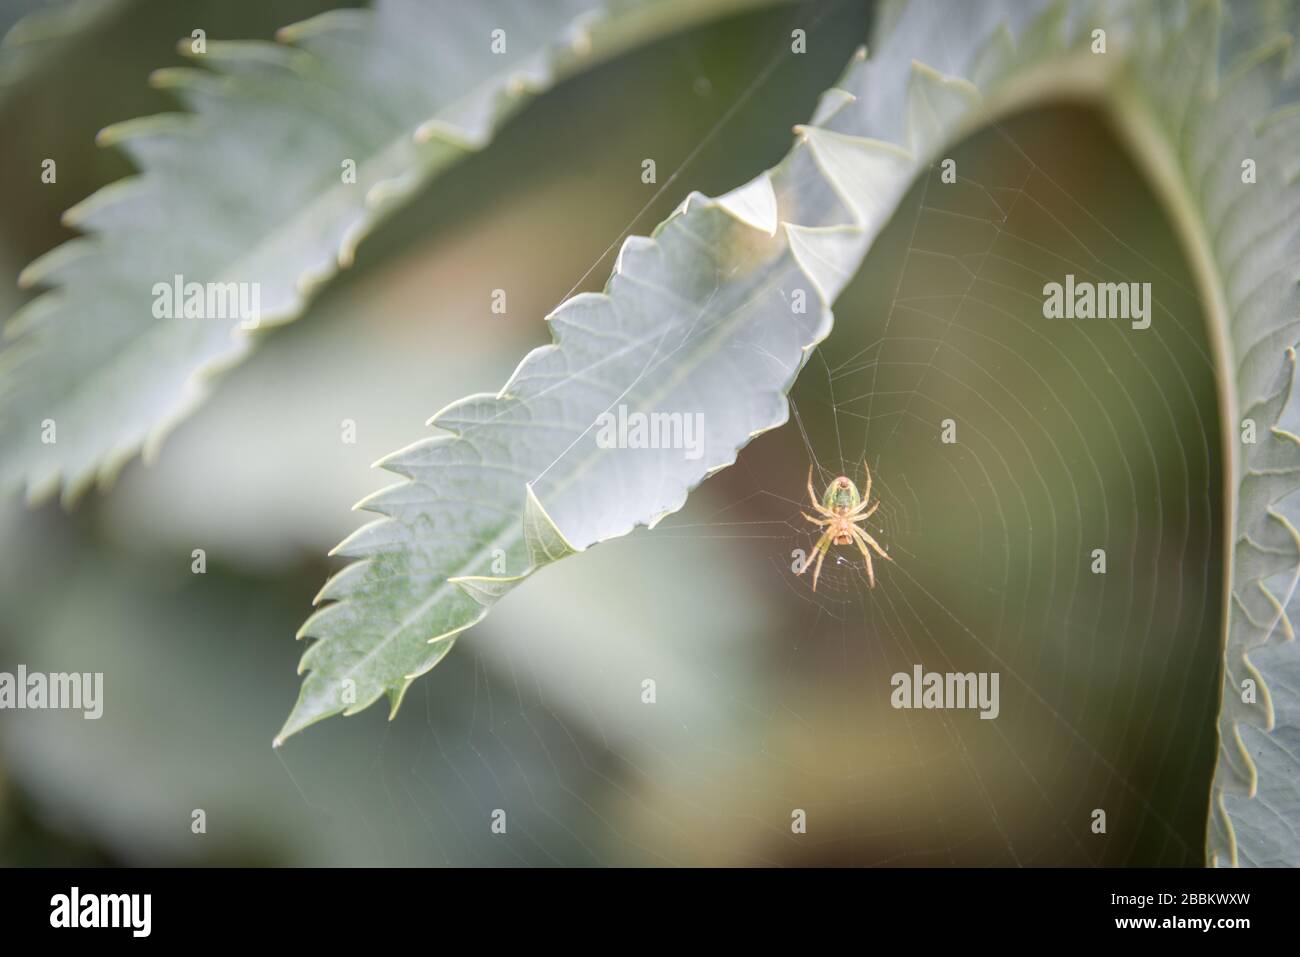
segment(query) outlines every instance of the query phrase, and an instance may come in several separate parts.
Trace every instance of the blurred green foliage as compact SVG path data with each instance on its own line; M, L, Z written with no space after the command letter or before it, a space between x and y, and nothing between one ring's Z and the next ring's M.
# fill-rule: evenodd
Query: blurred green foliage
M105 671L106 716L7 712L0 724L0 861L7 863L481 864L1200 864L1214 738L1221 562L1218 433L1203 321L1176 246L1145 186L1095 117L1069 108L1020 118L959 147L960 183L919 182L838 308L836 333L812 358L794 393L796 420L758 440L667 522L547 570L466 637L389 724L379 708L311 730L276 753L269 742L297 688L295 630L331 564L323 554L358 521L346 508L382 481L368 463L423 434L423 420L452 398L498 387L527 349L548 340L541 320L647 202L639 159L660 156L661 184L747 88L790 13L775 9L671 38L561 86L511 123L481 158L448 174L362 247L356 264L301 322L276 333L168 443L153 470L134 462L109 494L92 496L73 514L0 508L0 667ZM101 28L62 69L45 71L0 110L0 266L7 275L65 237L57 213L128 169L91 142L99 126L170 106L143 82L197 16L156 0ZM645 233L693 189L718 194L773 163L868 29L861 6L843 3L810 37L810 56L776 72L639 220ZM831 472L855 470L865 453L876 472L883 537L898 560L872 592L851 557L828 564L816 597L790 572L790 553L814 540L798 513L810 455ZM1146 334L1111 325L1044 324L1040 286L1065 271L1156 283L1157 321ZM1002 717L891 710L888 677L919 661L933 669L1002 671ZM329 4L200 4L210 37L264 36ZM477 289L511 287L510 318L492 317ZM58 185L37 188L40 158L59 156ZM958 419L959 446L939 443L940 420ZM1093 807L1108 809L1108 836L1088 832ZM357 420L357 445L337 441L341 417ZM1088 571L1098 541L1108 550L1108 575ZM808 835L790 834L791 809L807 810ZM208 574L191 575L191 549L207 550ZM506 836L488 829L495 808L510 815ZM207 811L207 834L190 832L193 809ZM644 679L656 680L656 704L642 703ZM603 285L608 259L586 283Z

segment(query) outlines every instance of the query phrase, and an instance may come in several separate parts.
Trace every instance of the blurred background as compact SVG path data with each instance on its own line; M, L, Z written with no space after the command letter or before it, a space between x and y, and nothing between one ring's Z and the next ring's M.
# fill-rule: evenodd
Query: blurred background
M98 722L62 711L0 713L0 862L7 864L525 865L1200 865L1216 733L1222 537L1217 411L1202 312L1175 241L1154 199L1098 117L1072 103L1015 118L954 148L959 182L919 181L837 308L835 333L812 356L793 393L791 423L758 439L663 523L556 565L510 595L411 691L394 722L382 706L317 725L276 751L269 745L298 693L296 630L335 563L325 553L364 519L349 506L394 479L369 463L427 434L425 419L455 397L499 388L528 349L549 340L542 318L597 261L583 288L600 289L613 263L601 254L628 227L646 234L693 189L717 195L776 162L871 26L872 5L840 1L810 31L808 49L750 89L800 13L781 5L668 38L564 84L511 122L484 153L446 174L362 245L355 267L329 286L305 318L271 335L166 442L156 466L132 462L109 493L92 493L72 512L0 501L0 671L104 671L106 709ZM131 170L122 156L93 146L94 132L114 121L176 108L145 81L153 68L178 64L173 43L202 21L210 38L260 37L336 4L314 0L229 3L128 0L0 92L0 315L22 304L14 279L25 264L71 235L58 224L62 210ZM882 506L872 530L894 557L870 590L856 553L831 552L816 593L791 571L792 552L815 541L800 513L808 464L859 477L865 456ZM1072 271L1079 280L1152 282L1153 325L1043 320L1042 285ZM930 671L999 671L1001 714L892 709L890 676L918 664ZM483 288L509 288L509 316L491 315ZM662 195L639 180L644 156L657 157ZM58 157L58 184L39 183L44 157ZM356 420L356 445L338 441L341 419ZM207 574L191 574L192 549L207 550ZM496 808L508 811L507 835L489 829ZM1106 549L1107 573L1091 573L1094 548ZM191 833L191 812L206 811L207 833ZM956 444L940 441L943 420L955 421ZM791 833L794 810L806 812L807 833ZM1092 832L1095 808L1106 810L1107 833ZM644 679L655 680L657 702L642 703Z

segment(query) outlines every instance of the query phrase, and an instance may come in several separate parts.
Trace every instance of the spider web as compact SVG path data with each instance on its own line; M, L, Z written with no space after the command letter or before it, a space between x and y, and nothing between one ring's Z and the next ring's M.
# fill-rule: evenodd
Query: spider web
M89 805L115 780L136 812L183 834L192 807L210 808L215 839L241 815L260 824L238 858L273 853L295 828L311 864L675 864L1033 865L1200 864L1216 735L1222 543L1217 411L1201 306L1157 206L1094 116L1066 109L1007 121L953 150L957 181L944 182L938 165L919 180L836 309L836 331L810 358L792 394L790 424L760 437L662 524L556 565L510 596L413 690L391 724L378 706L269 751L269 737L295 692L293 643L303 603L239 579L220 591L189 581L177 598L147 590L157 569L136 569L129 588L79 587L86 614L54 629L64 639L93 634L96 654L107 655L106 626L118 625L108 663L116 696L103 724L36 716L5 759L79 780L88 724L113 729L130 760L156 764L156 794L110 765L98 770ZM866 527L895 560L876 562L873 589L856 548L832 546L816 590L794 568L818 534L803 518L809 464L819 491L840 473L861 482L865 461L879 508ZM1042 286L1070 273L1081 281L1151 282L1155 311L1147 331L1113 320L1044 320ZM894 709L891 678L918 665L928 672L998 673L1000 715L983 721L975 710ZM839 65L860 31L858 4L821 4L765 20L754 37L787 57L790 27L806 26L819 59ZM157 693L155 685L211 692L222 733L201 739L197 722L169 705L125 726L117 702ZM728 107L653 195L672 204L698 181L692 161L752 143L732 134L748 114ZM783 75L764 68L741 93L767 125ZM174 635L207 629L201 685ZM122 606L140 600L157 632L142 647ZM162 851L117 839L131 861L175 852L176 839ZM689 44L673 41L684 73L700 69ZM385 366L353 390L383 395ZM237 780L269 765L272 785ZM1093 573L1093 549L1105 549L1106 573ZM1106 833L1092 831L1094 810L1106 812ZM72 650L58 667L87 667Z
M791 423L758 439L662 524L545 571L547 586L518 590L417 688L365 768L319 768L308 755L279 756L309 810L360 822L358 841L375 863L1015 865L1200 864L1215 743L1222 545L1217 412L1201 307L1161 213L1094 115L1065 108L1000 124L953 150L957 180L946 183L937 165L918 181L836 309L836 331L810 358L791 397ZM818 534L803 518L809 463L817 492L842 473L861 486L866 462L880 508L865 526L895 560L876 560L874 589L856 547L832 546L814 593L810 573L795 574ZM1070 273L1079 281L1152 283L1152 327L1135 331L1123 320L1045 320L1042 287ZM999 675L999 714L892 707L893 675L924 671ZM496 810L508 816L505 834L489 830ZM1094 572L1094 549L1105 550L1105 573Z
M989 865L1200 864L1215 735L1221 546L1215 401L1200 306L1157 209L1093 115L1066 109L1003 123L953 151L957 182L944 183L939 166L920 179L837 310L836 333L811 356L792 395L790 424L760 438L664 523L547 570L548 588L520 589L418 688L367 771L394 819L418 820L427 837L396 847L377 820L369 839L379 859L453 863ZM860 481L868 462L879 509L865 525L895 561L876 560L874 589L856 547L832 545L816 590L796 570L818 535L804 518L808 464L819 492L839 473ZM1072 272L1078 280L1152 283L1152 327L1137 331L1121 320L1045 320L1042 286ZM923 671L999 674L999 716L985 721L975 709L895 709L891 676ZM489 814L507 812L508 833L490 837ZM311 804L332 790L324 780L302 787ZM643 701L643 677L657 682L654 704ZM349 810L373 820L375 799ZM1097 548L1106 550L1105 574L1093 573ZM419 720L424 735L402 734L402 723ZM1105 811L1105 833L1093 832L1095 811Z
M842 814L846 824L822 844L825 855L858 863L1200 863L1216 700L1219 558L1215 404L1196 297L1164 238L1142 223L1160 221L1153 208L1133 209L1133 174L1097 152L1102 133L1091 117L1069 113L999 126L959 151L957 183L943 183L937 168L922 180L897 217L884 254L837 306L837 333L863 317L860 349L831 340L810 359L791 406L803 462L814 462L819 491L837 473L861 481L863 460L871 465L879 511L867 526L897 561L876 563L877 588L870 589L856 548L833 547L814 595L804 577L781 576L808 613L798 647L852 680L825 677L839 695L861 694L861 727L830 723L846 737L843 786L858 785L866 802L883 776L894 790L871 802L894 811L894 830L873 814ZM915 666L938 672L999 672L1002 710L997 720L979 721L971 712L894 710L888 701L889 675ZM1111 320L1042 319L1042 285L1071 272L1080 281L1152 282L1155 315L1150 330ZM743 458L751 493L684 533L709 535L708 526L757 498L769 501L781 518L734 523L758 540L782 544L775 571L816 540L796 510L807 498L797 478L778 484ZM1103 179L1078 163L1063 173L1040 163L1044 128L1107 170ZM1093 574L1093 548L1106 549L1107 572ZM1097 808L1108 814L1105 835L1090 828ZM945 422L956 430L951 445L941 438ZM778 700L768 718L795 705Z

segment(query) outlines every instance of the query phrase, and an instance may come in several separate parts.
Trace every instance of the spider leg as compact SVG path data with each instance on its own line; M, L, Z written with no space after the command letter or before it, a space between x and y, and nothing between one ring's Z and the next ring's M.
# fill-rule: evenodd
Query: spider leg
M889 561L893 560L876 541L873 537L864 530L855 525L851 529L859 535L882 557Z
M819 552L814 573L812 590L815 592L819 576L823 561L829 549L829 543Z
M865 455L863 463L866 477L865 491L863 497L863 503L869 502L871 497L872 477Z
M830 532L827 531L822 533L814 545L812 550L814 554L828 550L829 546ZM796 574L801 575L806 571L811 562L811 558L805 561L800 569Z
M801 515L806 519L815 525L820 526L824 526L829 524L834 520L830 518L816 518L801 511Z
M830 547L831 532L827 529L820 537L814 546L813 552L818 555L814 572L813 585L813 590L816 591L816 586L823 560ZM803 566L796 574L801 575L806 571L811 561L810 559L804 562Z
M812 505L816 512L823 515L829 515L828 510L817 499L812 481L813 465L810 464L808 475L807 487Z
M870 507L870 509L864 513L858 514L851 514L850 521L853 522L863 521L869 518L875 512L879 505L879 501Z
M874 588L875 584L872 558L866 546L861 537L862 531L856 526L850 526L850 528L854 542L864 557L869 580L869 587Z

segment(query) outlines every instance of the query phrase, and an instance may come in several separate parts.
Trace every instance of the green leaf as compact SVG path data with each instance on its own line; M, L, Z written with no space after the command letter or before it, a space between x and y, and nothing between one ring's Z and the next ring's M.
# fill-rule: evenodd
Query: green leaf
M1211 864L1294 865L1300 858L1300 684L1300 662L1290 616L1300 569L1296 490L1300 483L1300 448L1289 420L1295 420L1295 350L1300 307L1296 211L1300 210L1298 85L1289 47L1300 12L1266 3L1221 6L1206 2L1171 6L1149 20L1141 7L1129 25L1127 67L1099 98L1162 195L1192 264L1206 312L1216 361L1228 495L1225 540L1233 544L1225 565L1227 599L1218 754L1212 786L1206 860ZM1247 183L1243 163L1252 161L1257 181ZM1244 440L1247 419L1258 432L1253 441Z
M1300 485L1300 440L1296 438L1295 345L1300 318L1300 233L1296 225L1300 202L1300 136L1299 87L1291 46L1300 10L1265 4L1218 5L1206 3L1189 6L1184 17L1167 20L1117 87L1108 101L1118 124L1147 166L1173 217L1197 276L1215 347L1229 493L1226 540L1233 544L1225 569L1228 590L1218 756L1212 787L1206 858L1210 864L1295 865L1300 858L1300 664L1291 615L1300 608L1295 591L1300 569L1300 503L1293 494ZM1243 182L1246 160L1253 161L1256 182ZM1244 441L1246 419L1258 430L1253 442Z
M688 492L710 474L731 464L748 440L787 421L786 393L812 350L830 331L830 303L856 271L866 250L940 140L939 129L978 109L979 94L969 81L937 73L888 48L870 62L860 50L839 85L824 94L816 114L783 164L716 200L694 193L651 236L626 241L604 294L579 294L548 317L555 342L528 355L499 394L471 396L438 413L430 422L446 434L416 443L378 463L407 480L360 502L358 507L385 516L359 529L333 552L357 559L328 582L315 600L326 603L300 629L299 636L319 639L305 652L299 670L308 672L298 701L275 743L328 715L356 713L387 693L394 714L411 682L441 661L459 633L482 619L493 602L550 561L657 521L684 505ZM602 415L617 415L621 407L629 414L679 416L682 425L699 413L703 424L697 448L605 448L599 441ZM873 135L883 121L898 143ZM928 21L907 27L923 33Z
M496 128L540 90L606 56L691 22L771 0L549 0L498 0L475 4L380 0L374 10L339 9L280 31L280 43L207 41L202 52L186 37L178 48L210 69L164 69L153 74L154 85L174 92L190 111L124 122L101 131L100 142L122 146L143 173L111 185L67 212L65 222L88 233L48 253L22 272L20 284L58 287L26 304L5 328L12 341L0 355L0 490L23 486L32 502L59 490L68 505L93 482L107 483L138 450L152 458L167 432L205 398L215 374L246 357L257 341L256 330L297 318L320 286L352 261L358 243L430 178L488 142ZM257 323L246 323L229 307L230 318L155 318L156 284L171 285L179 275L186 283L243 284L249 306L257 289Z
M492 603L548 562L656 521L681 507L691 487L729 463L751 438L786 421L786 393L813 346L831 329L828 302L853 273L869 233L883 226L919 161L902 148L808 127L801 144L783 166L716 200L694 194L649 238L628 239L604 293L578 295L548 317L555 342L528 355L499 394L470 396L437 414L430 422L446 434L416 443L379 463L408 480L366 499L357 507L384 515L345 540L334 552L358 559L325 584L316 602L329 601L299 631L315 639L299 667L310 674L277 742L330 714L357 712L387 693L394 713L411 682L443 659L458 633L482 619ZM695 449L602 448L600 415L630 413L676 416L683 429L700 412L703 425ZM854 98L846 92L864 81L865 59L857 58L841 86L823 98L822 122ZM939 103L949 92L948 85L926 73L922 85ZM860 189L864 176L881 175L887 187Z
M41 63L50 59L53 52L64 42L113 15L126 6L129 0L8 0L0 18L0 103L11 92L15 84L28 75Z
M1297 756L1300 752L1300 671L1289 613L1300 571L1295 492L1300 469L1293 402L1297 301L1300 116L1288 30L1271 4L1157 3L913 3L885 7L875 57L855 61L778 167L716 201L695 194L648 239L629 239L604 295L576 297L549 316L555 341L527 357L499 395L468 397L432 419L446 434L419 442L380 463L406 479L358 506L383 515L335 550L357 560L328 582L300 635L319 639L305 652L303 693L277 741L330 714L356 712L387 692L394 711L412 680L433 667L502 594L555 558L659 520L757 434L786 421L785 392L811 349L830 329L829 305L846 285L914 177L950 144L1003 114L1064 97L1087 99L1112 116L1167 203L1200 282L1216 351L1229 478L1230 610L1225 626L1224 699L1207 855L1211 863L1294 863L1300 856ZM622 405L635 412L701 411L707 424L698 459L661 450L601 448L594 438L600 415ZM1260 422L1258 444L1242 447L1236 429L1245 415ZM1255 704L1242 702L1241 680L1249 675L1259 690ZM1259 181L1243 183L1242 159L1255 159ZM1106 30L1106 52L1094 52L1095 29ZM791 309L797 292L807 293L807 314ZM491 574L494 555L506 557L507 573ZM357 692L346 706L338 698L345 684Z

